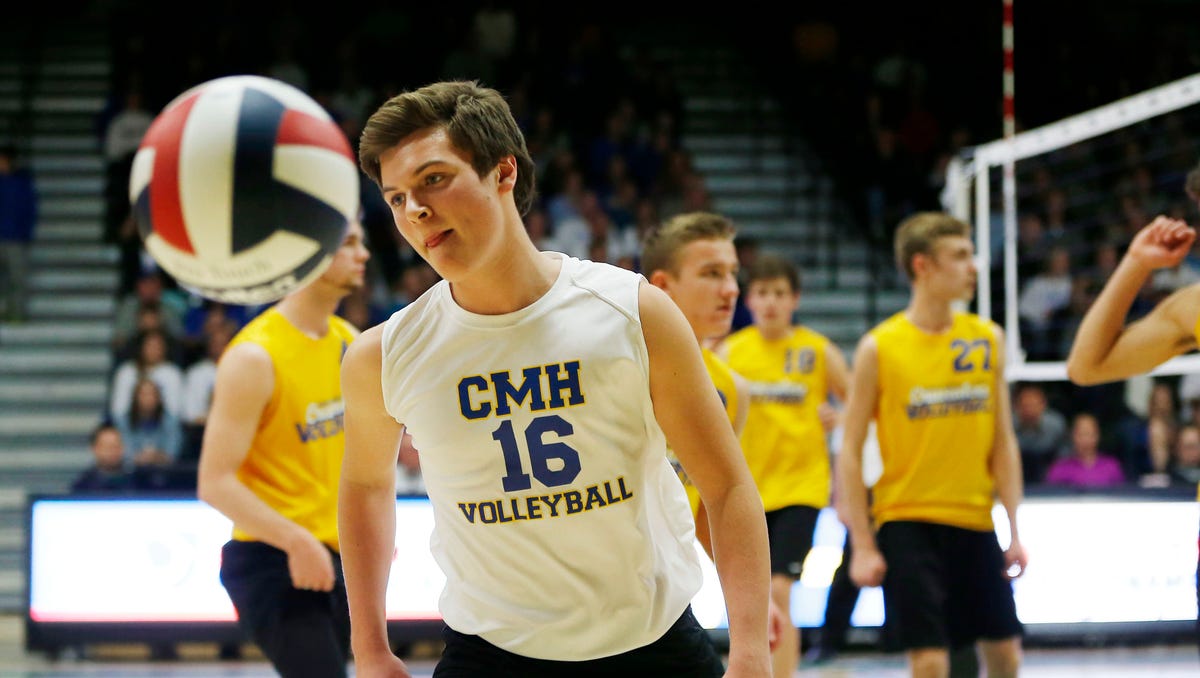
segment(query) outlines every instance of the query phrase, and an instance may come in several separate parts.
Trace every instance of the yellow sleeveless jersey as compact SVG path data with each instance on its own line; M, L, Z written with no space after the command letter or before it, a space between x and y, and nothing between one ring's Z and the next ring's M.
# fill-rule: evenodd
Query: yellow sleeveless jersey
M330 317L328 333L320 339L314 339L301 332L273 307L249 322L229 344L253 343L264 347L271 357L274 369L274 390L263 412L249 451L238 472L238 478L261 499L285 517L308 530L319 540L335 550L339 548L337 524L337 495L344 450L344 409L340 381L341 357L359 331L341 317ZM235 525L232 538L239 540L255 540Z
M988 468L995 435L997 344L992 322L970 313L955 313L950 329L937 335L921 331L900 311L871 330L878 352L877 434L883 465L882 473L873 489L873 515L877 526L889 521L906 520L931 522L982 531L993 529L994 482Z
M738 398L733 372L723 360L707 348L701 347L704 364L721 400L730 422L734 422L737 416ZM687 494L693 517L695 517L700 504L700 497L698 491L687 476L677 459L671 454L671 461L683 484Z
M751 401L744 430L740 438L742 449L767 511L799 505L823 508L829 504L831 472L826 433L818 418L818 406L827 400L827 337L805 327L795 327L786 337L776 340L765 339L757 327L748 326L730 335L726 341L726 357L731 368L750 383Z

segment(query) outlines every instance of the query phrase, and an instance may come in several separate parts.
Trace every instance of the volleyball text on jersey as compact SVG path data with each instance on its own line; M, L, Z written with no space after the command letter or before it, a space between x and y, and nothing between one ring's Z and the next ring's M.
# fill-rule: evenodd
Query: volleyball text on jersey
M633 497L633 493L627 489L625 478L619 477L613 480L589 486L581 490L572 490L552 494L502 498L480 502L460 502L456 505L469 523L495 524L572 515L600 508L625 501Z
M991 411L991 388L987 383L975 384L965 383L960 385L946 388L929 388L915 387L910 390L906 411L909 420L949 416Z
M340 398L319 403L309 403L306 409L305 421L295 423L295 427L301 443L328 438L342 433L344 429L344 401Z

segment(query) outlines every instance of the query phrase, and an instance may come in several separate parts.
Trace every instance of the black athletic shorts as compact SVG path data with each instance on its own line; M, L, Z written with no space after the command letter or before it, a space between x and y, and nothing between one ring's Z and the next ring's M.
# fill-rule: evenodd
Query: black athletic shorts
M261 628L299 609L311 608L323 611L349 630L349 618L344 578L339 554L333 553L335 580L334 588L330 592L300 590L293 587L286 553L264 542L231 540L223 546L220 578L235 607L239 625L252 635Z
M644 676L688 678L720 678L725 672L723 662L706 630L698 623L689 606L666 633L651 644L613 656L580 662L536 659L515 654L499 648L477 636L462 634L446 626L443 631L445 648L433 674L434 678L594 678L606 677L631 678Z
M999 640L1022 635L1022 626L1017 616L1011 583L1005 573L1004 556L994 532L970 530L946 525L923 522L896 521L886 523L878 530L877 543L888 567L883 584L885 607L884 642L887 649L894 651L933 647L956 648L981 640Z
M814 533L820 510L810 506L789 506L783 508L767 512L766 519L768 531L771 569L772 575L782 575L789 576L796 580L800 577L804 562L813 545Z

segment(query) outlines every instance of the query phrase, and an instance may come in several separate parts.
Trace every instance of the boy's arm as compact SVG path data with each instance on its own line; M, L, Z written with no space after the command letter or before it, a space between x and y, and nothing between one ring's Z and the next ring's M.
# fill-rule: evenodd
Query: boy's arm
M762 503L739 446L738 441L705 369L698 344L682 312L662 289L643 283L639 294L640 312L650 363L650 389L656 417L671 447L700 494L707 511L712 550L729 617L729 675L770 675L768 609L770 578L765 517Z
M887 566L878 550L871 522L867 488L863 476L863 450L871 420L875 414L878 398L878 352L874 337L868 334L860 340L855 353L848 404L845 411L842 447L837 456L837 512L848 531L854 545L850 575L859 586L875 586L881 584Z
M995 420L996 429L993 448L989 462L995 484L998 500L1005 509L1010 528L1010 547L1005 551L1006 565L1010 568L1016 567L1017 571L1010 575L1015 578L1024 572L1027 559L1019 535L1017 519L1017 509L1023 498L1023 476L1021 459L1013 425L1010 394L1005 372L1005 334L999 326L993 325L996 336L996 366L994 390L997 398L997 408Z
M1075 383L1087 385L1119 380L1149 371L1169 359L1197 347L1193 329L1200 312L1200 282L1177 290L1144 317L1126 326L1126 317L1134 300L1153 270L1178 265L1190 250L1195 238L1195 231L1181 221L1160 216L1137 233L1118 266L1081 321L1067 360L1068 377Z
M404 664L391 652L387 631L386 608L386 590L395 547L395 475L403 428L387 411L383 399L381 380L382 356L380 325L366 331L349 346L343 359L341 375L345 412L345 432L346 448L340 480L338 520L342 561L352 622L352 649L362 675L382 675L382 666L394 672Z

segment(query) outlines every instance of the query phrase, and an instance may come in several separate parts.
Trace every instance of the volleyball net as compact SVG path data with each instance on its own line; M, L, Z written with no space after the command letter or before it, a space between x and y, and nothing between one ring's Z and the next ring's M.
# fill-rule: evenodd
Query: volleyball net
M949 163L942 199L946 210L973 224L980 267L976 311L1005 327L1009 381L1065 381L1065 359L1081 316L1093 300L1134 233L1160 213L1178 217L1198 227L1196 207L1184 191L1186 174L1200 163L1200 74L1195 74L1052 123L967 149ZM1200 279L1200 258L1189 258L1177 269L1156 272L1139 295L1129 318L1145 312L1173 289ZM1173 375L1200 372L1200 355L1190 354L1173 359L1156 369L1154 374Z

